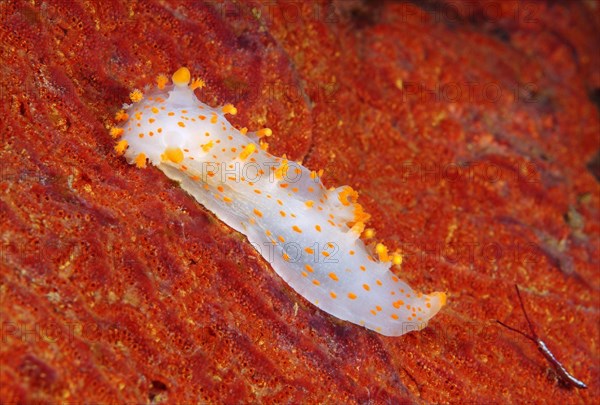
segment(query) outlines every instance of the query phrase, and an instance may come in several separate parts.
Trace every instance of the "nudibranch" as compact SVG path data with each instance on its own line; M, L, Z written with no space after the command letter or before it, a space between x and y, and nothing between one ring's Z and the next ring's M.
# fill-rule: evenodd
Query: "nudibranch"
M366 246L360 235L372 233L364 228L369 216L357 201L358 193L348 186L326 189L320 179L321 172L312 171L298 163L269 153L264 138L273 134L267 127L251 134L246 128L237 129L225 118L226 114L234 115L238 112L231 103L215 109L201 102L193 92L205 84L199 79L191 80L190 71L183 66L172 75L171 81L164 75L158 76L155 87L143 93L136 89L129 94L132 104L126 105L115 116L116 125L110 128L110 134L118 139L114 150L139 168L145 168L148 162L155 166L230 227L244 234L252 245L284 280L297 292L319 308L336 317L365 327L387 336L398 336L411 331L422 329L447 301L444 292L436 292L428 295L416 292L391 271L391 266L401 264L401 254L392 253L381 243Z

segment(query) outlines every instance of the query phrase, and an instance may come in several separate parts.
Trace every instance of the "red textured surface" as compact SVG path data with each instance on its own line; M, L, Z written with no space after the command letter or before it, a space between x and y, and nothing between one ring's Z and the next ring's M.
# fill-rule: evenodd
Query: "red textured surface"
M36 6L19 1L1 4L1 189L2 201L0 399L3 403L108 402L192 403L198 401L373 403L421 402L512 402L549 400L556 403L592 402L600 397L599 185L590 163L599 149L600 64L598 58L599 5L596 1L566 2L426 2L420 7L402 2L247 3L142 1L125 6L115 2L46 2ZM240 112L233 122L253 129L268 124L274 131L270 151L300 160L311 169L324 169L326 186L350 185L358 190L380 240L406 254L400 276L420 291L447 290L450 302L424 331L390 339L326 315L292 291L240 235L226 227L156 169L138 170L114 155L106 127L132 87L148 85L159 72L169 73L183 64L208 82L201 98L212 105L234 102ZM565 390L532 343L494 323L497 318L522 329L526 327L513 291L518 282L538 332L571 373L590 385L588 390Z

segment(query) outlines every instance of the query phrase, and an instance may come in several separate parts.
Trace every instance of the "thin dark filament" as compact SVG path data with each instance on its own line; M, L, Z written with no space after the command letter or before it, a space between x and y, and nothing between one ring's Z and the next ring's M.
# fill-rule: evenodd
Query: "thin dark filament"
M523 300L521 296L520 291L517 284L515 284L515 288L519 299L522 310L523 313L526 319L533 337L532 341L533 340L535 341L539 340L538 336L535 331L534 327L528 316L526 309L525 309Z
M533 337L523 332L522 331L512 327L498 320L497 321L497 322L506 328L514 332L518 333L534 342L535 343L537 344L538 341Z

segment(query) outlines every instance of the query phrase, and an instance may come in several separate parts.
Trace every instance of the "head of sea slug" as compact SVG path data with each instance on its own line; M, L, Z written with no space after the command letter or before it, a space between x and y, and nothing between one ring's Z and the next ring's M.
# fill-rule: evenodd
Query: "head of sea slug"
M156 166L164 161L179 163L183 160L183 149L191 142L190 135L190 130L185 128L187 118L183 117L186 111L197 107L200 103L193 93L195 89L203 86L203 81L196 79L190 85L191 77L190 72L185 66L175 72L171 78L173 85L166 86L169 81L165 75L159 75L156 80L157 86L146 95L136 89L129 95L133 104L125 106L114 118L120 124L110 129L111 135L116 138L121 138L114 147L118 155L124 154L129 163L135 164L139 167L145 167L147 159Z

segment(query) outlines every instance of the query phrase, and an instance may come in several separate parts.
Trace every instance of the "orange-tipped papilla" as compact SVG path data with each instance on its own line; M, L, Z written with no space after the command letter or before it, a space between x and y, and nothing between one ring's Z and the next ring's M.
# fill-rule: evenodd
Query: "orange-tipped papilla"
M172 76L172 80L175 85L179 87L183 87L188 85L191 79L191 75L189 69L185 67L180 67Z

